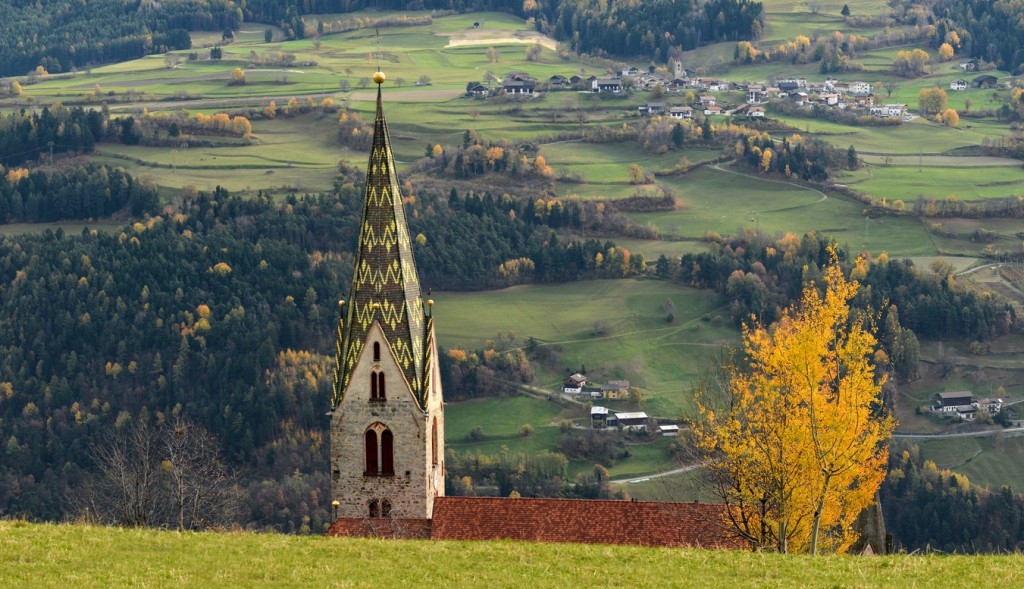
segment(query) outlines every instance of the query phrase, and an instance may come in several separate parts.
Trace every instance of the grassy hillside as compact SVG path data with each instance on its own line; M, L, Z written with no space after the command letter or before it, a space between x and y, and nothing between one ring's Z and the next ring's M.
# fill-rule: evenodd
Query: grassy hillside
M486 542L385 541L240 533L183 534L146 530L127 530L74 525L40 525L0 521L0 584L6 587L217 586L332 587L538 587L619 586L642 587L922 587L987 586L997 579L1005 586L1018 586L1024 579L1024 556L968 556L812 557L739 552L606 546Z

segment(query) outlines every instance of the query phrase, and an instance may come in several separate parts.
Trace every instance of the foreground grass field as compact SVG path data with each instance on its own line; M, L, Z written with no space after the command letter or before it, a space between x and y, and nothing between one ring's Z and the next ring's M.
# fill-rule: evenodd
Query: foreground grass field
M995 556L957 556L815 557L742 552L584 545L489 542L388 541L243 533L188 533L104 528L75 525L40 525L0 521L0 585L7 587L228 587L274 586L283 587L329 586L334 587L613 587L886 587L890 588L991 586L996 578L1003 587L1019 586L1024 580L1024 558L1019 554Z

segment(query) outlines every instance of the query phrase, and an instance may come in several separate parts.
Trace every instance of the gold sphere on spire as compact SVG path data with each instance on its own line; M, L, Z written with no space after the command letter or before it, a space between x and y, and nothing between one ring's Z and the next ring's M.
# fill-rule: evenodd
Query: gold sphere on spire
M386 77L384 73L380 71L378 71L373 74L372 80L377 84L381 84L385 81Z

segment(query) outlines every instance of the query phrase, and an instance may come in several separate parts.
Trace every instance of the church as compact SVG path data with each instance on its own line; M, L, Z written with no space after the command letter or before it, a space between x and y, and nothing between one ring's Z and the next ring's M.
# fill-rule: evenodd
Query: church
M723 527L723 505L624 501L467 497L444 497L444 408L431 300L423 300L384 114L381 87L386 77L379 70L372 78L378 86L373 140L369 158L352 286L347 300L340 300L330 427L331 496L335 519L326 534L333 536L364 536L436 539L506 539L530 541L663 546L741 547L741 543Z

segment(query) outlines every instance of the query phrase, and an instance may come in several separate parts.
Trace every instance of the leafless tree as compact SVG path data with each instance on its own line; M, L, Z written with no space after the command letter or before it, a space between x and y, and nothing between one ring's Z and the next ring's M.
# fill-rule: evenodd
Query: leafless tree
M83 515L102 523L136 527L172 525L179 530L190 530L230 524L236 520L241 502L241 494L235 477L220 459L216 439L203 428L182 419L175 420L172 425L153 426L144 415L128 422L92 444L91 453L97 471L69 498L71 505Z
M71 504L78 507L81 513L88 514L101 522L125 526L142 527L154 525L162 519L164 504L159 500L160 488L159 431L148 425L146 420L129 422L92 445L91 452L97 471L91 482L69 497Z
M161 441L164 456L163 469L166 474L166 488L178 530L205 528L218 525L226 525L235 521L240 504L240 496L236 480L219 458L219 450L215 437L203 428L180 419L171 426L164 429Z
M891 97L891 94L901 86L897 80L889 80L884 83L883 87L887 93L887 97Z

